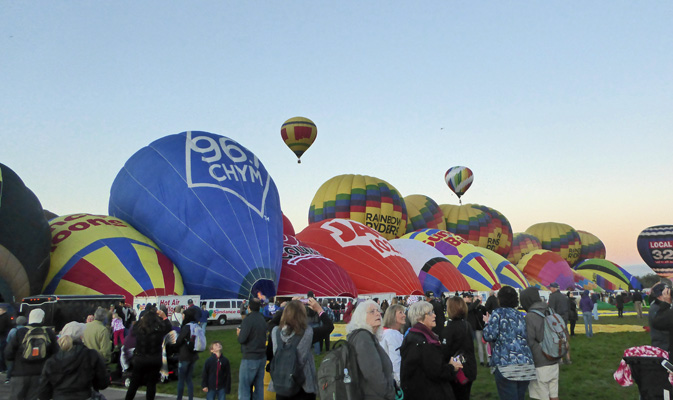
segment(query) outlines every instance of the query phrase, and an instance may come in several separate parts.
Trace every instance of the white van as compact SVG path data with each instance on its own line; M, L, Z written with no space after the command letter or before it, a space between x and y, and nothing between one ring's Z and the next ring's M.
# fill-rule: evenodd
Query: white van
M167 307L168 313L167 317L171 318L175 308L179 305L185 310L188 306L188 300L192 300L194 304L199 304L200 299L200 295L170 295L166 296L134 296L133 307L137 315L144 309L147 304L155 304L159 309L162 305Z
M216 323L219 325L224 325L229 321L241 321L240 308L244 300L242 299L203 299L201 302L201 306L207 310L209 314L208 323Z

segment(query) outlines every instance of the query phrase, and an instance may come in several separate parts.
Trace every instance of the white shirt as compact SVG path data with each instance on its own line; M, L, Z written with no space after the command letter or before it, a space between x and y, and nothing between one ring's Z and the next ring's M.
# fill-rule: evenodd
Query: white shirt
M385 328L383 334L380 344L391 360L393 367L394 378L399 385L400 382L400 371L401 357L399 349L403 342L404 337L399 331L392 329Z

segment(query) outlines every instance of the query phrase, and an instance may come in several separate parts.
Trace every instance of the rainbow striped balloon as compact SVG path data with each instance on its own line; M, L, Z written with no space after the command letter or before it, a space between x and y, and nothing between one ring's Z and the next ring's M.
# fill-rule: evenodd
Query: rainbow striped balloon
M445 182L454 193L458 196L459 200L464 193L469 189L473 181L473 174L471 170L467 167L461 166L456 166L449 168L445 174Z
M429 228L445 230L446 224L442 211L435 201L429 197L422 195L412 195L404 197L407 213L407 223L406 234L416 230Z
M380 179L363 175L347 174L333 177L321 185L311 203L309 211L309 224L333 218L339 218L350 219L361 223L375 230L386 239L390 240L406 234L407 214L404 200L395 187Z
M605 246L601 240L596 236L588 232L581 230L577 230L580 237L581 245L581 249L580 260L583 260L595 258L606 259L606 250Z

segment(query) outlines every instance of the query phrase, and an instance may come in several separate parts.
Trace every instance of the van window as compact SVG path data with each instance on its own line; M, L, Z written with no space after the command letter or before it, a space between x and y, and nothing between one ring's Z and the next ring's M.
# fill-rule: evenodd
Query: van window
M230 308L230 301L218 301L216 303L216 307L214 308Z

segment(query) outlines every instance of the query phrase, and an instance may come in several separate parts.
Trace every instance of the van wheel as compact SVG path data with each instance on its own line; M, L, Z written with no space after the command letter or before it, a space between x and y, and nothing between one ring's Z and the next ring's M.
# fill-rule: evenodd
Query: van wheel
M227 321L227 319L225 315L223 315L219 317L218 320L219 325L223 326L226 325Z

